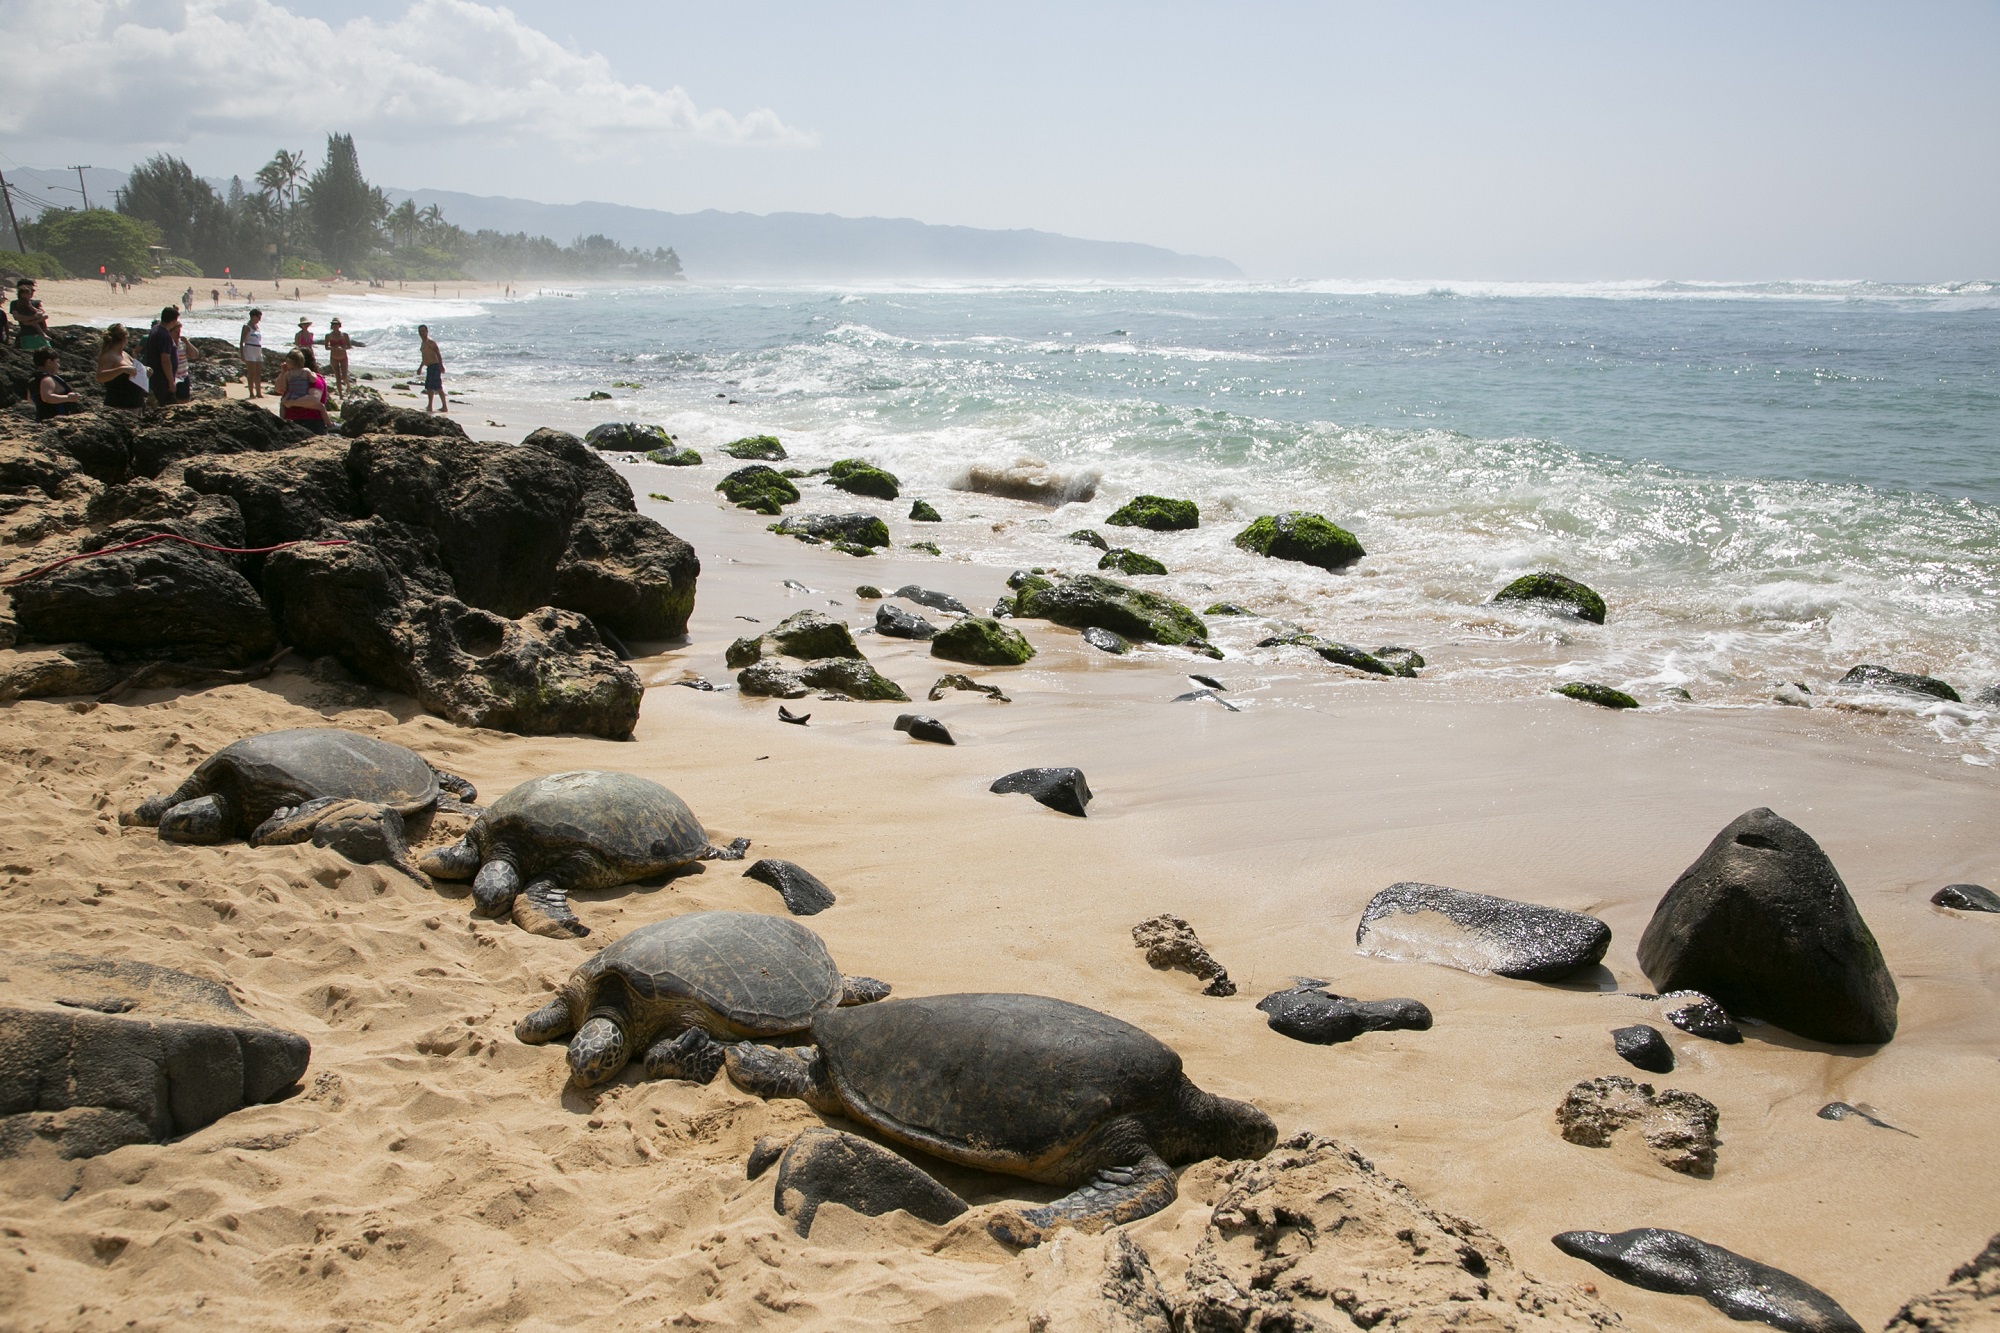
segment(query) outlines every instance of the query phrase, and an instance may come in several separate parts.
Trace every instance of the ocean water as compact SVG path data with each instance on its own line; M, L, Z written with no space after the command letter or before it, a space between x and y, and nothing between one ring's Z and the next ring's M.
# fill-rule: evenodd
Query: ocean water
M1366 283L1166 288L603 288L493 302L373 297L332 303L367 347L356 367L408 374L415 322L429 320L472 418L499 410L511 426L632 419L659 422L699 450L750 433L775 432L804 467L857 455L886 466L947 514L936 540L951 552L1003 563L1090 568L1096 556L1063 536L1102 518L1137 492L1187 496L1201 504L1203 528L1190 534L1123 533L1173 572L1156 584L1196 605L1234 599L1267 618L1211 622L1232 658L1297 667L1299 650L1255 649L1274 619L1365 646L1408 642L1433 662L1425 676L1485 694L1536 694L1565 679L1599 680L1675 707L1767 707L1788 681L1865 718L1887 718L1980 764L2000 756L2000 709L1973 700L2000 681L2000 284L1629 284ZM1358 534L1370 556L1343 575L1263 560L1234 549L1229 538L1254 516L1297 507L1324 513ZM1611 603L1603 629L1487 602L1514 575L1545 567L1583 579ZM1034 458L1096 494L1056 510L952 490L972 467L1003 467ZM1939 675L1967 696L1965 707L1828 689L1860 661Z

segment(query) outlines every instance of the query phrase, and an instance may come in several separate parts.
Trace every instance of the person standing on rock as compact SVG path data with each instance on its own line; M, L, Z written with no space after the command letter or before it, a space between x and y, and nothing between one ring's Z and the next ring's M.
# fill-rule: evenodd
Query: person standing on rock
M142 350L142 359L147 371L155 401L164 406L176 401L178 349L180 310L172 305L162 308L159 320L149 332Z
M25 352L46 348L51 345L47 335L47 319L42 310L41 303L35 297L36 285L34 279L22 278L17 283L15 300L9 304L9 312L16 326L16 345Z
M58 365L57 354L53 348L42 348L34 353L34 374L30 386L30 397L33 402L38 423L57 416L72 414L81 411L81 395L71 390L67 382L57 373Z
M436 403L442 401L442 412L449 414L449 402L443 384L443 365L441 352L436 342L430 337L427 325L420 325L417 330L420 338L420 357L427 399L427 411L438 411Z
M128 351L128 332L122 324L112 323L104 332L98 357L96 374L108 407L132 410L142 409L148 399L145 369L133 361Z
M239 354L244 368L249 399L263 398L263 355L261 325L262 311L258 308L252 308L239 334Z
M324 340L328 355L328 367L334 378L336 386L344 392L348 384L349 364L348 352L353 340L342 328L341 320L336 317L331 320L329 331Z

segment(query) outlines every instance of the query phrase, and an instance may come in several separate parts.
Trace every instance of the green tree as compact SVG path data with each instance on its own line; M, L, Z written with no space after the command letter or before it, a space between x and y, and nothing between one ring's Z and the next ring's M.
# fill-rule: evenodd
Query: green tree
M352 272L356 261L367 257L375 245L379 226L390 210L381 191L370 186L361 173L352 135L339 134L328 137L326 161L308 180L303 193L311 233L324 259L335 267Z
M158 232L139 220L107 209L59 209L46 212L32 222L22 224L22 232L30 250L50 252L73 273L95 276L101 266L113 273L150 275L154 267L149 247L158 243Z
M285 256L291 252L295 231L294 222L299 188L306 175L307 163L304 153L281 149L256 174L255 178L269 204L268 215L276 225L267 241L278 246L272 257L273 271L277 272Z
M116 195L116 211L154 226L162 243L171 254L194 261L206 273L217 275L235 258L236 240L231 211L211 187L179 159L160 154L134 167L125 186Z

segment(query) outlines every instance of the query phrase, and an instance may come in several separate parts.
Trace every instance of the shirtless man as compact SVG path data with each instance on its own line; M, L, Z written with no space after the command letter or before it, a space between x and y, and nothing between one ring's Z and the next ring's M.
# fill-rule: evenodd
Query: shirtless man
M434 405L441 400L443 413L449 414L448 398L443 387L443 366L441 352L437 344L430 337L427 325L420 325L417 331L420 338L420 355L427 400L427 411L440 410Z

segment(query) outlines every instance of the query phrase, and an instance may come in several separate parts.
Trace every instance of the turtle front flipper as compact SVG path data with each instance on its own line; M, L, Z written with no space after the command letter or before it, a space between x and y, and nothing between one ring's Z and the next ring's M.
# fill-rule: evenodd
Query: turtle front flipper
M576 938L589 934L589 928L583 924L570 907L567 890L558 886L553 879L542 877L531 882L513 899L511 916L516 924L528 932L554 938ZM486 876L482 868L481 880ZM475 883L475 896L479 887Z
M514 1028L516 1039L524 1044L539 1045L569 1035L575 1028L574 1018L568 998L560 993L548 1003L518 1020Z
M199 769L171 793L153 795L140 802L138 806L122 815L119 821L124 826L157 827L168 811L184 802L192 801L208 794L208 786L203 771Z
M218 792L179 802L163 812L158 821L158 834L163 840L192 844L215 844L224 840L235 822L236 812L234 803L224 794Z
M843 976L841 997L838 1002L842 1007L873 1003L889 997L891 990L889 983L868 977L853 977Z
M1101 1168L1088 1184L1042 1207L1020 1210L1009 1209L996 1215L986 1224L989 1232L1004 1243L1023 1248L1042 1243L1058 1226L1073 1226L1088 1233L1140 1219L1166 1208L1178 1195L1172 1168L1148 1147L1134 1162Z
M419 863L421 869L434 879L461 880L472 878L481 868L480 852L469 835L451 844L437 848L425 854Z
M478 795L476 787L466 779L431 765L432 769L443 792L460 804L470 806L477 802Z
M726 1066L732 1084L763 1099L788 1098L803 1100L816 1110L829 1115L846 1114L817 1047L779 1049L741 1041L726 1048Z
M727 1048L713 1040L707 1032L697 1027L657 1041L645 1053L644 1066L649 1077L678 1079L706 1085L712 1081L725 1062Z

